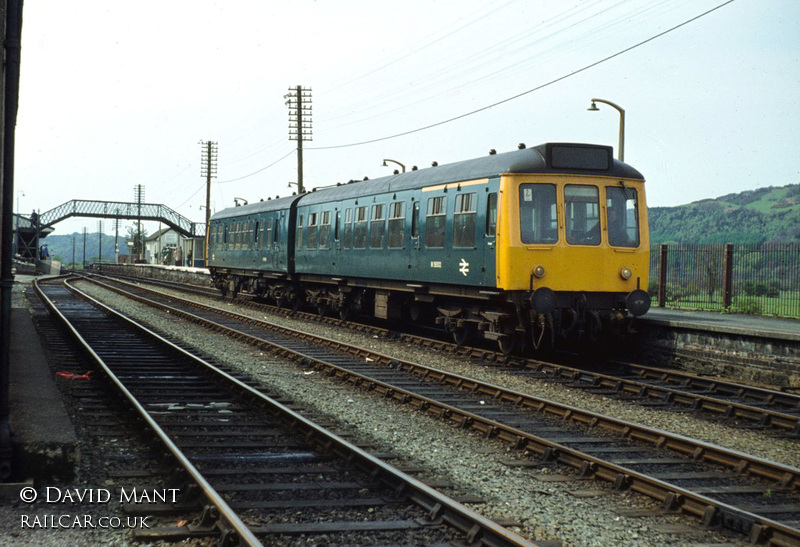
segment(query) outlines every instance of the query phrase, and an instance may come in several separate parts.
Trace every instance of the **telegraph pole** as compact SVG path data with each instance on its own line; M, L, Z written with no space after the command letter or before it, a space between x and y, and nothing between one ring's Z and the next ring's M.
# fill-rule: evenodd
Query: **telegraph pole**
M140 184L135 186L135 198L137 202L138 208L138 229L139 251L139 260L144 260L144 244L142 231L141 216L141 212L142 202L144 199L144 195L145 193L143 185Z
M293 140L297 141L298 181L297 179L298 194L304 193L305 189L303 183L303 141L312 141L311 96L311 89L299 85L294 88L290 88L288 94L283 97L287 100L285 104L289 107L289 140Z
M99 251L98 262L102 263L102 245L103 225L103 221L99 219L98 224L98 233Z
M115 256L114 263L117 264L119 263L119 247L118 243L119 233L119 210L115 208L115 213L117 217L115 220Z
M206 266L208 265L208 258L209 238L210 224L211 180L212 178L216 178L217 168L218 142L213 141L200 141L201 147L201 176L206 177L206 200L205 231L206 229L204 255Z

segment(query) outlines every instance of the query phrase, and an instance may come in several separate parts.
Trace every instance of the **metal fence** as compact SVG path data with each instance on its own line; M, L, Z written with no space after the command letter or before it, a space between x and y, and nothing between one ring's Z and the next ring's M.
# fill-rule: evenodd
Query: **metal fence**
M771 244L749 245L717 244L665 244L651 249L649 293L658 306L681 309L726 311L759 315L800 318L800 244Z

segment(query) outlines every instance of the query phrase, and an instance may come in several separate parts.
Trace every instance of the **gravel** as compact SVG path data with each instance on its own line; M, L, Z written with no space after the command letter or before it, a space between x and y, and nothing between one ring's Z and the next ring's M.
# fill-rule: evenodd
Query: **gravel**
M83 284L85 290L162 332L181 339L230 366L242 370L314 412L328 416L378 449L400 455L404 464L426 468L425 478L442 480L459 486L458 492L478 496L486 502L470 506L486 516L517 524L509 528L532 540L560 540L566 545L606 546L721 545L746 545L743 539L720 532L703 530L695 519L680 515L660 516L657 503L636 493L612 491L608 483L580 479L569 469L551 466L515 467L504 464L506 460L522 457L504 445L442 422L409 408L301 369L297 364L280 362L247 345L175 320L168 315L144 309L109 291ZM391 355L498 384L570 405L599 410L608 415L672 431L794 466L800 464L796 443L768 440L760 434L702 420L690 414L655 411L566 388L561 385L515 377L507 373L501 366L471 363L450 355L315 323L306 323L276 314L256 312L214 300L213 304L317 334L367 347ZM74 534L69 537L60 532L57 542L36 545L98 545L97 536ZM1 507L2 530L10 530L8 522L20 522L13 508ZM109 533L106 544L126 545L128 537ZM620 509L637 510L644 516L633 517L621 514Z

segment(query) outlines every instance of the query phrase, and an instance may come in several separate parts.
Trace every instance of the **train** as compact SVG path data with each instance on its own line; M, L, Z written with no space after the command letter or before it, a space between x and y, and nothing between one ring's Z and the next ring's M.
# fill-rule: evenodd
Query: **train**
M633 167L614 158L611 146L580 143L547 143L475 158L381 177L341 183L303 193L227 208L211 216L208 232L208 264L213 284L224 296L247 292L288 308L309 307L322 314L337 314L342 320L359 316L439 326L459 345L486 339L506 354L561 345L575 339L594 342L631 332L633 320L648 311L649 239L644 177Z

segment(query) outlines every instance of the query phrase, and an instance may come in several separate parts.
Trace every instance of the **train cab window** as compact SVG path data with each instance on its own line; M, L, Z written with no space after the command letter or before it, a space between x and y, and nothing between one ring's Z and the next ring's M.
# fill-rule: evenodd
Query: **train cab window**
M486 236L496 236L497 218L497 193L493 192L493 193L488 194L487 201L486 224L486 228L485 232Z
M331 230L330 217L330 211L325 211L321 213L321 222L319 230L319 249L329 249L330 247Z
M635 189L624 187L606 187L606 194L608 237L608 241L611 246L634 247L639 247L639 233L638 222L637 193Z
M453 247L457 247L466 248L475 246L476 221L477 213L477 193L456 194L453 221Z
M575 245L599 245L601 241L599 215L599 191L596 186L574 185L566 185L564 189L564 200L566 220L566 231L567 243Z
M308 222L306 244L307 249L316 249L318 245L318 213L309 213L308 218Z
M555 244L558 240L558 220L556 202L556 186L552 184L520 184L519 191L520 241L524 244Z
M412 214L412 219L411 236L414 240L419 238L419 226L420 208L420 204L418 201L413 203Z
M384 244L384 239L386 228L386 224L383 204L377 204L372 206L372 213L370 225L370 248L377 249L383 248Z
M350 248L352 240L352 209L347 208L345 212L344 240L343 244L344 248Z
M298 218L296 232L296 249L302 249L303 231L303 215L298 215Z
M445 241L446 211L446 196L440 196L438 197L433 197L428 200L426 220L426 229L425 246L428 248L443 248Z
M388 239L387 243L388 248L399 248L403 247L403 243L405 230L405 202L393 202L390 207L390 213L388 223Z
M355 209L355 213L353 235L353 249L362 249L366 248L367 238L367 206L362 206Z

